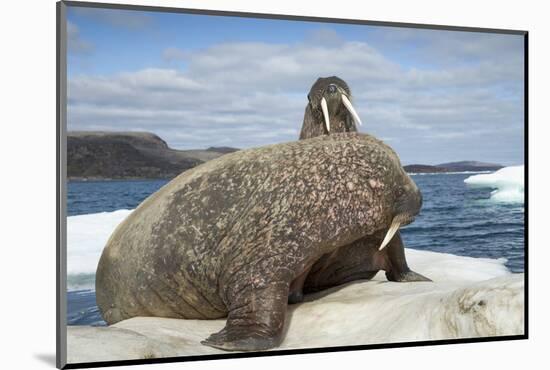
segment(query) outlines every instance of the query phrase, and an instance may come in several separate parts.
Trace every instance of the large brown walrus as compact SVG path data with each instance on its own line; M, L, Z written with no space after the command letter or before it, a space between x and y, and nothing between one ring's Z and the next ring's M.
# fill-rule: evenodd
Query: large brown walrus
M301 278L294 281L289 297L289 303L297 303L303 301L303 293L313 292L351 281L363 279L371 279L380 270L384 270L388 280L402 282L429 281L431 280L409 269L405 258L403 242L399 230L391 240L393 247L384 249L385 244L390 240L383 240L385 235L391 235L384 230L375 234L367 236L337 250L330 254L326 255L313 265L311 270L304 273ZM311 88L308 94L308 103L306 107L300 136L301 140L319 136L347 132L357 132L357 124L361 125L361 119L352 104L352 94L347 82L336 76L318 78Z
M353 254L364 239L373 240L390 229L390 234L400 226L411 222L420 209L422 201L420 191L403 169L393 149L371 136L357 133L340 133L306 140L241 151L226 155L184 172L148 198L116 228L103 251L96 274L96 298L101 314L108 324L138 316L149 316L194 319L214 319L228 316L225 328L202 342L207 345L227 350L265 350L279 345L282 339L288 299L305 284L313 291L363 277L382 268L396 281L406 276L402 244L393 237L382 254L375 250Z

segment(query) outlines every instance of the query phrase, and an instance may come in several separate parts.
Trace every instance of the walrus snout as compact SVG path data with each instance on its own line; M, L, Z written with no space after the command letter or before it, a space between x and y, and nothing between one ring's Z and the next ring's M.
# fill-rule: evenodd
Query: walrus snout
M349 114L355 123L361 125L362 123L358 115L351 102L351 92L345 81L335 76L330 77L319 78L312 87L308 96L309 103L312 109L316 110L324 123L327 135L331 133L331 122L345 120L344 117Z
M350 100L351 95L349 91L342 87L340 87L334 84L330 84L325 90L321 98L320 106L321 108L327 132L330 133L330 127L331 117L336 117L342 114L346 115L349 113L356 124L363 125L358 114L354 108Z

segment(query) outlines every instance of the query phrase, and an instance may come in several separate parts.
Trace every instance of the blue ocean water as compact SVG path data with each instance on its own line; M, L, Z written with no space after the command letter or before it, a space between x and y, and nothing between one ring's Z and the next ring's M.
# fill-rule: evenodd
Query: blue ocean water
M507 258L507 268L514 272L524 272L524 203L498 203L490 200L491 189L467 187L463 180L471 174L430 174L428 175L411 175L422 192L424 201L422 209L414 223L403 228L401 232L406 247L474 257ZM84 181L68 182L68 216L134 208L148 196L164 185L168 180L127 180L122 181ZM95 293L89 290L68 292L68 325L104 325L95 303Z
M99 181L70 181L68 184L68 191L67 208L68 216L114 211L120 209L134 209L147 197L159 189L170 180L163 179L152 179L150 180L121 180Z
M419 215L413 223L405 227L401 231L406 247L416 249L440 252L473 257L507 258L506 266L513 272L524 272L524 203L500 203L489 200L492 190L487 188L473 188L466 185L463 181L472 174L431 174L429 175L412 175L413 179L423 193L423 206Z

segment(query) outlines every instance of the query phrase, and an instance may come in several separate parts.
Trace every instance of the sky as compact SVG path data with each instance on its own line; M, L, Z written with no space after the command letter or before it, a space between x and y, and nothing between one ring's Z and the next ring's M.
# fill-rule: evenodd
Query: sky
M524 163L524 41L521 35L451 31L265 19L69 7L67 22L68 54L68 130L146 131L156 133L174 149L193 149L221 146L246 148L296 140L299 134L310 88L317 78L335 75L345 80L353 93L353 104L363 123L359 131L376 136L396 150L403 164L433 164L463 160L474 160L511 165Z

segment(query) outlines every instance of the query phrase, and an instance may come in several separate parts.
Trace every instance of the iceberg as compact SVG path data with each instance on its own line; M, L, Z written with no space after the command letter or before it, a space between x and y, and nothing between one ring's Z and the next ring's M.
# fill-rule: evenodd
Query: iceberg
M481 174L470 176L463 181L470 186L482 188L490 188L494 189L491 194L491 200L496 202L509 203L523 203L524 199L524 165L516 166L506 167L489 174Z

